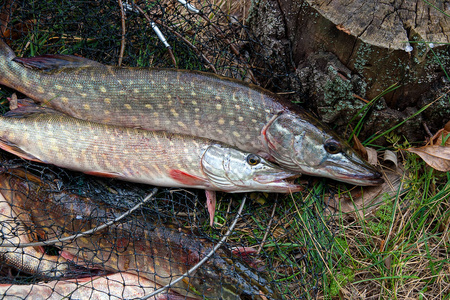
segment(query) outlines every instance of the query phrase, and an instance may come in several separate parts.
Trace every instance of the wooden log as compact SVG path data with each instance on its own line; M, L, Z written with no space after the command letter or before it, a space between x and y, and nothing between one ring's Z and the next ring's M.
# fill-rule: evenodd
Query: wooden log
M394 0L390 1L338 0L262 0L253 5L250 17L250 24L261 40L269 40L268 45L274 52L278 48L273 45L281 45L283 38L289 40L292 47L292 60L312 102L311 107L328 122L344 124L365 104L359 98L371 100L392 85L396 84L400 87L385 95L374 111L372 125L378 125L377 130L384 130L408 117L424 105L436 99L440 93L445 92L447 83L446 72L450 75L450 59L448 42L450 42L450 2L434 0ZM422 119L410 124L407 136L414 140L423 139L422 122L432 123L429 127L438 128L450 119L450 104L447 96L437 101L435 113L428 113L429 119ZM285 28L271 28L274 19L282 22ZM377 118L393 115L392 121L388 118L382 125ZM369 130L366 135L372 134L375 130ZM285 51L273 55L283 55Z

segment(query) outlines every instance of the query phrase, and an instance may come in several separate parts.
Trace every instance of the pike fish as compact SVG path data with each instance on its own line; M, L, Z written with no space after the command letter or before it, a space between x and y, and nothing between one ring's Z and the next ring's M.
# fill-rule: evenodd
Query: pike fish
M61 255L77 264L90 268L96 268L112 272L125 272L138 275L160 285L166 285L186 272L203 258L215 246L209 241L196 236L191 232L169 224L163 224L135 215L126 222L116 223L100 231L68 241L55 244L62 249ZM123 211L97 203L94 199L84 198L71 193L57 192L57 187L52 182L42 181L37 177L18 169L12 169L10 174L4 174L0 176L1 191L7 201L18 216L30 221L41 237L52 239L64 237L94 228L120 216ZM225 247L220 247L214 255L202 266L171 289L184 296L200 299L219 299L228 300L251 299L259 300L270 299L281 299L268 280L252 271L245 261L241 260Z
M46 278L51 277L59 277L65 274L68 269L68 265L64 263L66 260L61 257L52 256L45 254L42 248L35 249L34 247L19 248L12 246L10 247L0 247L0 260L9 265L14 267L19 270L31 274L35 274ZM23 223L17 221L20 217L15 214L11 207L0 193L0 245L5 241L15 244L19 244L28 243L27 231Z
M10 111L0 118L0 148L26 159L55 165L91 174L160 186L198 188L207 190L208 208L212 225L215 206L215 195L212 191L222 191L231 193L256 191L286 193L299 191L302 187L284 180L298 176L295 173L283 170L255 154L244 152L210 140L174 134L100 124L74 118L58 112L32 104Z
M69 280L58 280L47 282L42 282L31 284L0 284L0 295L5 299L11 299L46 300L75 299L104 300L134 299L143 297L158 289L160 286L146 279L130 273L123 272L109 275ZM150 300L195 300L195 298L182 296L173 292L157 294L156 296L148 298Z
M281 99L276 95L262 88L236 80L207 73L179 70L139 68L123 68L103 65L97 62L75 56L49 55L26 58L20 58L0 39L0 83L17 90L38 102L75 117L95 122L149 130L162 130L179 134L186 134L216 140L245 151L257 154L278 164L284 168L299 173L326 177L357 185L376 185L383 182L379 172L356 154L348 144L307 112Z

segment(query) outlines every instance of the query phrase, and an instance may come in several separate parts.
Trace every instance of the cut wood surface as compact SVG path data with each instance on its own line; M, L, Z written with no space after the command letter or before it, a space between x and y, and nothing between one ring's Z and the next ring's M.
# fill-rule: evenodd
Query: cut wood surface
M367 101L372 99L393 85L398 85L396 89L386 94L373 111L372 119L367 122L369 129L386 130L413 114L420 108L436 99L448 90L448 80L445 73L450 74L450 60L448 43L450 42L450 1L420 0L365 1L361 0L261 0L254 5L250 17L250 24L261 40L265 41L275 56L286 55L286 61L291 62L297 69L305 94L311 96L304 102L327 122L339 126L347 123ZM421 130L423 121L435 129L442 127L446 115L450 117L450 104L445 96L424 113L422 119L414 119L415 124L408 124L410 132L400 132L412 140L417 140L424 136ZM292 54L287 56L286 43L292 48ZM370 136L374 131L362 135Z

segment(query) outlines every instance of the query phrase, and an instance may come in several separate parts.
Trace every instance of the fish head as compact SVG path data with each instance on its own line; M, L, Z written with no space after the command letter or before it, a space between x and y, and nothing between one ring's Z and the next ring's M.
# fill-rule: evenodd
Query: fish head
M380 173L372 166L363 159L352 149L348 143L338 137L336 133L305 112L300 115L292 113L284 113L271 120L262 132L262 141L265 146L267 151L274 161L284 168L301 173L316 176L327 177L340 181L357 185L366 186L378 185L384 182Z
M255 154L241 151L237 149L218 144L215 144L208 147L203 155L201 165L204 173L212 184L219 190L229 192L246 192L255 191L285 193L300 191L301 187L288 181L299 176L295 172L284 170L274 164Z

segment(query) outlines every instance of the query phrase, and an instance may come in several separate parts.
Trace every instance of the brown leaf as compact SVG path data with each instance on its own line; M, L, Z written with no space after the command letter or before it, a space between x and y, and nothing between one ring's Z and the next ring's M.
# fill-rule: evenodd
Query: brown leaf
M353 135L354 144L353 149L365 159L367 160L368 158L367 150L366 149L359 140L356 135Z
M445 124L444 129L445 130L450 132L450 121L449 121Z
M393 163L396 167L398 166L398 162L397 155L395 152L389 150L385 150L384 155L383 161L389 161Z
M369 163L369 164L373 165L377 165L378 163L378 158L376 150L372 148L368 147L366 148L367 152L367 159Z
M344 213L354 212L358 214L360 218L364 218L365 215L369 214L377 208L384 198L385 194L392 196L397 194L401 184L401 178L403 174L402 168L398 168L394 171L387 171L383 172L386 180L382 185L371 187L356 188L351 192L352 196L350 197L344 194L337 199L330 199L329 205L337 210L339 210Z
M418 148L412 148L406 149L407 151L418 154L425 162L433 168L440 171L445 172L450 171L450 146L431 145Z

